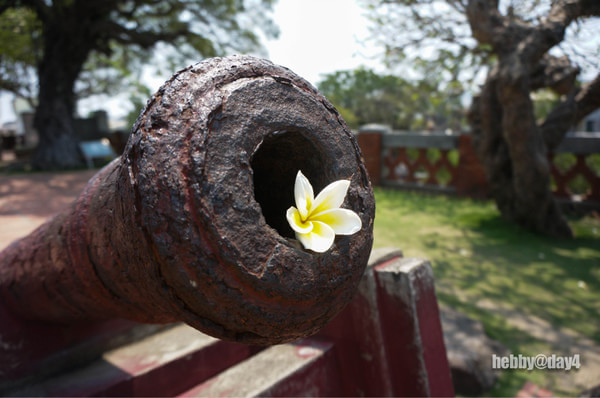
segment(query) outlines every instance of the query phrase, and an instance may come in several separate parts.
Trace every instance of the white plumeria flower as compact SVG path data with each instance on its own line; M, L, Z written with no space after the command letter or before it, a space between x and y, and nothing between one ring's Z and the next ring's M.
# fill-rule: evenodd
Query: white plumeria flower
M287 219L297 238L305 248L321 253L327 251L332 245L336 235L350 235L359 231L362 226L361 218L352 210L340 208L346 195L350 182L346 180L338 180L328 185L314 198L313 188L302 172L298 171L295 182L294 192L296 207L292 206L287 211Z

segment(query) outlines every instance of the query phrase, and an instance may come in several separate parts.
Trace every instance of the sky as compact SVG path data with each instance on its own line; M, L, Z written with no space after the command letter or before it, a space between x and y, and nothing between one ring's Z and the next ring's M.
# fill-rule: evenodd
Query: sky
M323 74L341 70L353 69L361 65L379 69L382 65L376 49L369 41L368 20L363 16L364 11L352 0L279 0L274 9L274 19L280 27L280 35L277 40L265 42L269 57L273 62L289 68L315 85Z
M280 30L279 38L272 40L262 40L270 60L277 64L287 67L316 86L322 75L340 70L353 69L362 65L379 70L383 69L381 60L374 45L368 45L368 20L363 16L364 10L359 7L354 0L280 0L275 4L272 16ZM112 119L123 117L128 111L128 104L123 105L123 99L112 98L96 99L80 101L78 112L83 115L100 108L107 110ZM0 98L0 125L15 119L10 96L3 94ZM157 79L146 78L145 83L155 92L167 77Z

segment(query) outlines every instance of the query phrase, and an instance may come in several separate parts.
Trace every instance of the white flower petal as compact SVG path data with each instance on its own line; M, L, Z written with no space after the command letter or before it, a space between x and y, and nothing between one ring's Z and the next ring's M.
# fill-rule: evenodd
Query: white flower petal
M313 229L313 225L311 221L302 222L301 215L296 207L293 206L288 209L286 213L286 217L290 226L295 232L300 233L309 233Z
M334 231L326 224L319 222L314 222L312 231L308 233L296 233L297 238L305 248L321 253L327 251L333 244L335 237Z
M317 196L311 209L311 214L317 214L330 209L339 208L342 204L346 195L350 182L349 180L338 180L325 187Z
M321 222L326 224L333 229L336 235L350 235L360 231L362 224L360 217L353 211L348 209L342 209L338 208L325 211L315 215L311 215L310 221Z
M301 171L298 171L295 182L294 191L295 200L296 206L302 218L302 220L306 220L309 214L311 208L314 201L314 194L313 189L310 183L307 178L303 175Z

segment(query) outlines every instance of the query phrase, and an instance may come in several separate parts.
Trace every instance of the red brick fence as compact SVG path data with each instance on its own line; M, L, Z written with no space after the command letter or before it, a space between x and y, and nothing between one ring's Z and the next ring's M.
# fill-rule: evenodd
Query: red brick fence
M359 130L358 139L370 177L374 185L378 185L441 192L473 197L483 197L487 195L486 181L482 166L474 152L471 135L465 133L453 134L418 132L394 132L382 126L366 125ZM567 136L554 153L549 154L552 176L552 188L555 195L559 198L600 207L600 133L572 133Z

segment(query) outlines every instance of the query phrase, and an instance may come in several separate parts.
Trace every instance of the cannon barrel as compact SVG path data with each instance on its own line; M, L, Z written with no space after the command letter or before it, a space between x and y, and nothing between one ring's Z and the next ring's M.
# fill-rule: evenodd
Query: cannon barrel
M178 72L153 95L135 123L125 152L93 177L77 200L68 208L0 253L0 296L6 307L20 317L61 323L82 320L121 318L147 323L183 321L204 332L220 338L247 343L272 344L294 340L315 333L348 303L356 289L371 251L375 204L372 189L354 136L333 106L307 82L287 69L253 57L237 56L209 59ZM335 180L347 179L351 181L343 207L354 210L362 220L362 229L352 236L337 236L332 248L323 254L301 248L285 218L286 209L294 203L294 178L300 169L318 191Z

